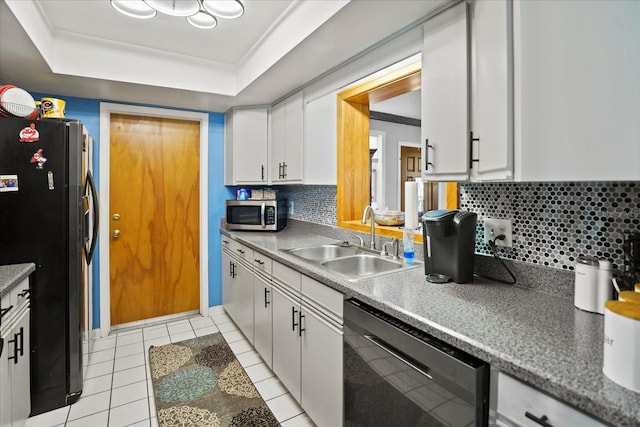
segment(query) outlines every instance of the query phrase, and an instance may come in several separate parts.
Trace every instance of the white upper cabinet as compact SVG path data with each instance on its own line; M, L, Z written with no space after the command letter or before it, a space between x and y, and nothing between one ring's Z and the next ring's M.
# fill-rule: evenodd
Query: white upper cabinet
M423 175L426 180L448 181L467 180L469 175L468 88L467 2L461 2L429 20L423 26L424 41L422 53L422 157L424 164Z
M471 56L471 160L469 164L473 180L492 179L509 180L513 178L513 67L512 0L500 0L490 1L478 0L470 3L471 40L470 52Z
M271 112L271 175L273 184L284 183L302 183L302 177L304 130L304 115L303 92L300 91L272 107Z
M334 91L306 103L305 110L304 184L315 185L336 185L337 179L337 95Z
M236 108L229 111L225 114L225 185L264 184L268 183L268 107L252 107L250 108Z
M640 43L640 1L519 1L514 3L515 131L516 180L527 181L618 180L640 180Z

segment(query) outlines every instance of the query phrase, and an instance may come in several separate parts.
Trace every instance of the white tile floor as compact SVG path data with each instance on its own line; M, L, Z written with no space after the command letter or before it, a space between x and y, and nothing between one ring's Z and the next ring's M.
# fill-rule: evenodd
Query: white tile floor
M148 360L148 350L151 345L157 346L218 332L222 333L261 395L277 419L284 427L313 426L312 422L240 332L222 308L222 306L212 308L210 317L195 316L162 324L114 333L109 337L96 340L90 355L82 396L75 404L29 418L25 427L55 427L59 426L76 427L122 427L126 426L145 427L158 427Z

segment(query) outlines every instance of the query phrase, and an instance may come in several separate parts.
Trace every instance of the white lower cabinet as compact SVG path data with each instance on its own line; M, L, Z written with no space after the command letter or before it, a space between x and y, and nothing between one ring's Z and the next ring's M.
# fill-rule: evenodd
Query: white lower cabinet
M28 288L28 278L16 288L16 292L12 292L10 305L7 301L7 297L3 298L1 308L11 308L2 319L2 325L0 329L0 426L4 427L24 425L31 411L30 396L30 311L27 294L21 291Z
M273 371L295 399L300 403L301 391L301 353L299 332L298 328L300 313L300 298L291 294L278 286L274 286L273 291Z
M254 277L254 347L258 353L269 367L273 369L272 346L272 308L273 292L270 278L257 274Z
M343 425L343 295L327 286L224 236L222 240L222 272L223 304L226 311L252 343L255 349L317 426L337 427Z
M302 369L301 380L301 404L305 411L318 426L341 426L343 421L343 334L342 329L326 319L326 317L303 302L301 309L302 315L301 360Z
M253 283L254 277L251 265L253 254L252 250L234 241L227 241L226 245L223 238L222 247L222 298L224 308L240 329L248 340L253 344L254 338L254 314L253 305L254 294Z
M537 426L541 425L564 426L604 426L604 424L552 397L543 393L532 387L499 371L497 385L497 426Z

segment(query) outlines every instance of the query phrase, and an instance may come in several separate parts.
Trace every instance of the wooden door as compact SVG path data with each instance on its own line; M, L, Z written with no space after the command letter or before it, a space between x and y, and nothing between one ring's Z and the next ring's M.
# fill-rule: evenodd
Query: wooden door
M119 324L199 309L199 203L199 165L200 123L193 121L112 114L110 122L110 210L108 220L110 224L110 302L111 324Z
M405 201L405 195L404 182L409 181L413 181L417 178L421 177L420 163L421 159L421 149L417 147L401 146L401 176L400 185L401 201L400 210L404 211Z

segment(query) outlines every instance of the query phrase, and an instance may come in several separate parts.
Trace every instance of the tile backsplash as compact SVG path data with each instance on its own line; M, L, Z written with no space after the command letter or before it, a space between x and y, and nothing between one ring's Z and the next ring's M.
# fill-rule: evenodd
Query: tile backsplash
M615 268L624 268L624 255L622 249L623 233L640 229L640 182L564 182L560 183L464 183L459 186L460 209L476 212L478 216L476 239L476 253L491 254L484 240L484 217L512 219L514 244L512 249L501 249L500 257L556 268L573 270L578 255L587 255L612 261Z
M512 219L514 244L513 249L500 249L500 257L537 265L573 271L578 255L587 255L610 260L614 263L614 268L624 268L624 255L622 249L623 232L640 229L640 182L575 182L547 183L461 183L459 187L460 209L476 212L478 216L476 239L476 254L491 254L484 240L484 217ZM313 186L291 185L278 187L280 195L294 202L293 218L325 225L336 226L336 186Z
M289 213L291 218L327 225L337 225L336 200L336 186L304 185L288 185L286 186L279 186L279 197L287 198L291 202L293 202L293 213Z

